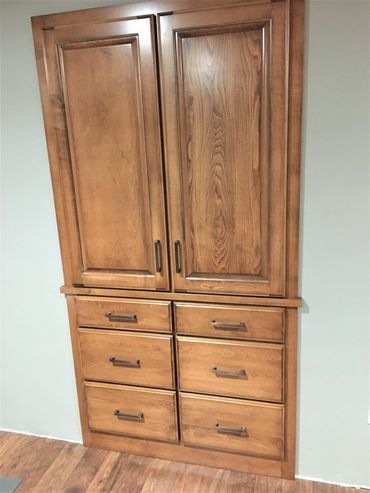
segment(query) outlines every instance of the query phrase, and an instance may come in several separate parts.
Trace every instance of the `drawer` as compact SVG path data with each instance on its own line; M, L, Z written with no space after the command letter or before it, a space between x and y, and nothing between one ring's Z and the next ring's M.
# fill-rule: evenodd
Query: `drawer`
M107 331L92 329L79 329L79 335L83 375L85 379L101 381L133 384L156 387L174 388L172 357L173 359L172 336L153 334L141 334L130 332Z
M206 447L239 453L251 454L269 457L282 458L284 454L284 409L283 405L240 400L241 399L219 398L208 396L200 396L189 394L180 394L180 411L181 437L183 442L187 444Z
M172 332L171 315L171 302L165 301L156 301L127 299L105 298L83 297L75 297L77 316L77 321L79 326L136 330L140 330L166 332Z
M180 390L200 392L222 395L236 396L264 400L281 401L283 394L282 374L283 370L283 346L275 344L254 343L185 337L180 335L177 339L178 349L178 362Z
M104 384L98 384L86 381L85 388L87 402L89 426L91 430L114 433L119 433L127 435L163 440L177 441L178 437L177 430L177 420L175 398L175 392L150 389L144 389L128 386Z
M254 339L264 341L276 341L280 342L284 340L284 317L285 311L283 308L255 307L244 307L229 305L221 305L199 304L175 303L175 307L176 329L178 333L201 335L213 337L222 337L238 339Z

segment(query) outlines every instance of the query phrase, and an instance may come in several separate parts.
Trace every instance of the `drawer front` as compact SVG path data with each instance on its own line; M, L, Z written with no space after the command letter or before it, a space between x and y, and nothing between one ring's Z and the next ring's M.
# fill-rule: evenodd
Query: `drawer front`
M284 406L277 404L259 403L234 399L199 396L188 394L180 394L180 410L181 436L184 443L228 451L278 458L282 458L284 454Z
M165 301L156 301L124 299L83 297L75 297L78 326L106 328L167 332L172 332L171 315L171 302Z
M213 337L225 337L237 339L251 339L282 342L284 339L284 316L285 310L282 308L271 308L245 307L225 305L175 303L175 308L176 328L178 333L202 335Z
M79 329L79 335L83 375L85 379L110 382L124 383L166 388L174 388L173 369L172 360L173 356L172 343L172 336L161 335L157 334L147 335L130 332L123 332L86 329Z
M265 400L281 401L283 393L282 377L283 367L283 346L277 345L206 339L182 337L177 337L178 351L180 390L192 391L234 396Z
M178 440L177 427L177 421L175 399L175 392L150 389L143 389L127 386L103 384L98 384L86 382L85 387L90 429L96 431L119 433L127 435L157 439L174 441Z

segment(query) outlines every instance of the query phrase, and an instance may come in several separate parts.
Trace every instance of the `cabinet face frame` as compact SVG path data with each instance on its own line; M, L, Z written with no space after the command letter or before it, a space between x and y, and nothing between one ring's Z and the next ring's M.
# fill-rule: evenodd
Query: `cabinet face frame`
M159 41L163 116L169 204L171 246L175 251L171 269L175 290L197 292L239 293L246 295L285 296L286 256L287 119L288 78L287 4L282 1L257 5L248 5L197 12L176 13L159 17ZM258 143L244 163L242 150L235 145L228 145L236 131L234 118L240 118L235 111L229 119L226 101L227 88L222 86L224 75L217 72L218 82L210 79L217 73L208 74L202 69L190 73L183 61L192 56L203 58L217 56L207 44L220 35L229 36L233 47L227 52L233 57L234 50L256 50L260 59L255 75L237 72L255 86L242 94L249 109L250 128L254 125ZM241 203L245 200L241 195L235 197L226 180L217 175L227 174L228 154L233 162L235 177L242 176L247 180L239 186L246 187L251 218L244 222ZM195 132L197 120L194 100L204 105L210 131ZM239 248L248 243L252 241L250 249L237 259ZM214 41L214 51L228 41ZM254 104L259 108L257 120L253 122ZM246 149L250 146L247 139L238 135ZM215 112L217 107L222 115L210 116L210 111ZM259 94L250 102L254 88ZM197 181L203 184L201 197ZM215 192L206 198L209 187ZM207 266L216 270L207 272ZM187 45L188 56L183 54ZM212 128L217 124L224 129ZM209 220L213 227L207 226ZM204 158L208 164L202 164Z
M156 69L155 29L153 16L142 18L80 25L76 28L68 25L55 29L41 31L43 56L45 62L46 94L43 92L45 121L65 275L67 283L78 285L143 289L169 289L165 211ZM106 75L106 85L115 84L115 90L123 91L131 84L136 95L131 112L138 119L135 129L124 143L118 143L113 152L104 142L96 149L102 153L98 163L102 162L104 171L97 170L96 179L86 180L86 170L93 154L86 144L83 133L85 116L92 113L96 120L99 116L99 108L93 113L85 99L82 109L85 114L80 117L78 93L84 90L85 75L82 71L72 78L68 71L69 65L78 69L78 59L84 63L87 55L86 68L91 68L94 56L115 56L118 61L123 54L122 48L131 50L126 62L132 69L132 80L123 81L122 71L115 61L111 75ZM136 151L128 147L134 140L140 153L136 158L138 172L134 178L138 192L129 192L128 198L135 209L141 226L137 233L143 240L136 240L135 229L117 235L121 242L113 242L113 226L104 225L104 218L95 216L102 228L94 231L94 209L88 201L93 201L93 190L101 186L102 172L108 177L103 181L108 196L99 200L105 211L114 211L116 228L130 226L129 209L119 194L120 187L130 187L130 170L124 171L124 160L134 156ZM124 265L117 265L120 261L119 252L133 256L135 266L125 269ZM106 104L107 89L102 83L102 87L86 87L92 100L96 90L103 92L101 104ZM123 211L127 213L124 224L118 215ZM95 132L98 136L99 123L95 122ZM73 113L77 111L79 117L77 123ZM122 126L125 121L123 117L117 124ZM118 83L118 77L122 77L122 87ZM105 240L105 228L109 236ZM109 189L113 197L110 202ZM104 106L101 113L104 118Z

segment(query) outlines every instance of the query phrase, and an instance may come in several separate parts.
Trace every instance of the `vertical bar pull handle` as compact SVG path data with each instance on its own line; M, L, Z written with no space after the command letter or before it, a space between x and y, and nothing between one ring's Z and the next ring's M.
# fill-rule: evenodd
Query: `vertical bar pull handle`
M160 240L155 240L154 242L155 260L156 268L156 272L161 272L162 270L162 261L161 248L161 244Z
M174 242L175 254L175 267L176 273L181 273L181 244L179 240L177 240Z

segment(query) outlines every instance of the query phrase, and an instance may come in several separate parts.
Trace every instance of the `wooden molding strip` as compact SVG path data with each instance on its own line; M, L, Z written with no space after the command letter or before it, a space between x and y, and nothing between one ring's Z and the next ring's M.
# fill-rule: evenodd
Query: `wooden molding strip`
M134 290L112 289L68 286L63 285L60 289L61 293L68 295L78 295L101 296L124 298L130 298L151 299L175 301L236 304L258 306L274 306L290 308L298 308L302 306L302 298L280 298L243 296L203 294L195 293L173 292Z

